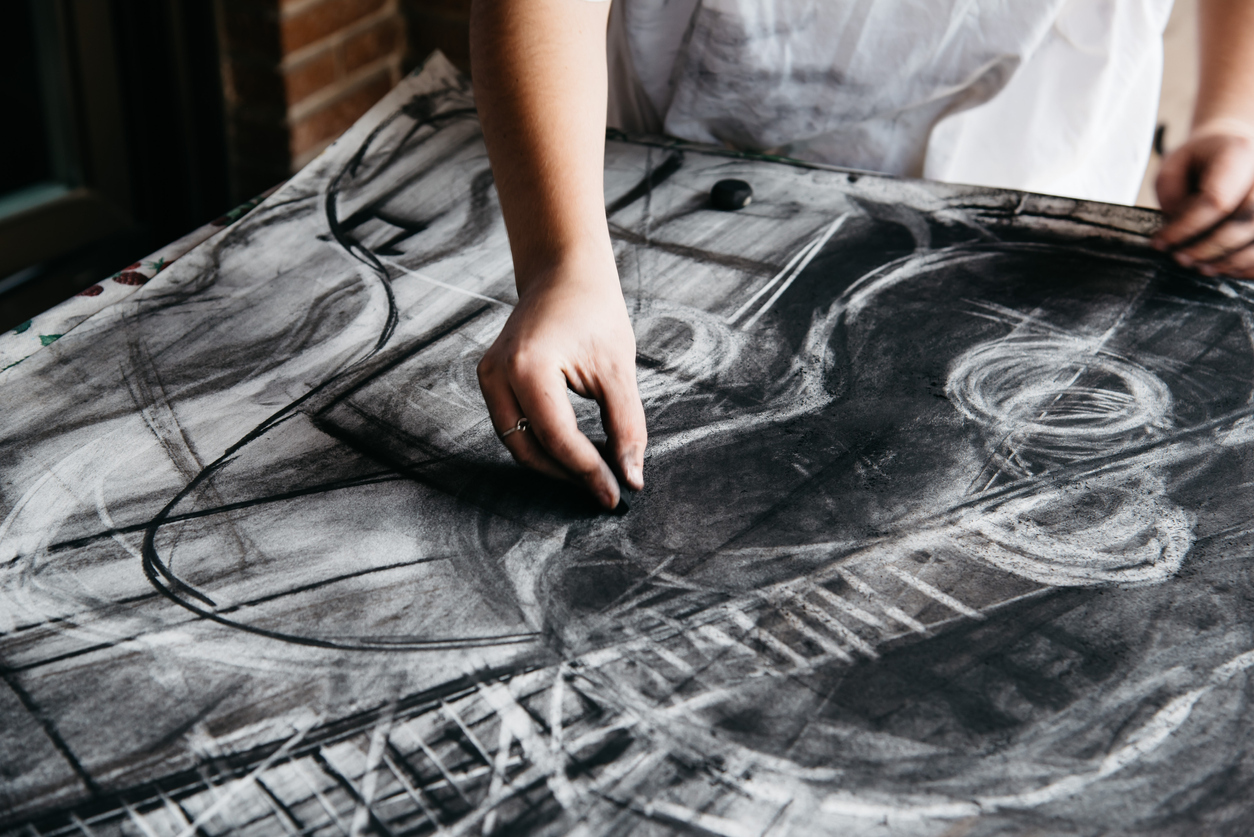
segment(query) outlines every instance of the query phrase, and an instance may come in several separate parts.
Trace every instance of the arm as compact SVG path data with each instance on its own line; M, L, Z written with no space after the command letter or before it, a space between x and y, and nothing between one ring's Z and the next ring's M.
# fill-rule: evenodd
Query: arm
M606 28L609 3L580 0L475 0L472 8L471 51L477 102L513 256L519 303L478 367L481 388L498 435L526 415L531 425L527 432L510 433L503 441L518 462L547 474L583 483L607 509L619 503L619 487L612 470L593 443L578 430L566 389L598 401L607 435L607 457L628 485L641 488L646 430L635 377L635 343L619 283L604 210L603 167L607 87Z
M1177 261L1187 267L1195 266L1204 273L1254 278L1254 3L1249 0L1200 0L1200 83L1189 140L1165 159L1156 185L1167 222L1154 240L1155 246L1173 253Z

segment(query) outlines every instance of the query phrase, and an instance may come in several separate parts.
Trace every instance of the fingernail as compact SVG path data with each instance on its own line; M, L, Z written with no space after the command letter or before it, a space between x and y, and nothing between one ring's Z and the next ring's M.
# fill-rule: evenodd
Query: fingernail
M639 489L642 485L642 472L640 466L634 463L635 455L630 453L623 456L620 461L620 468L627 483L634 489Z
M1189 256L1181 253L1176 255L1175 260L1176 258L1177 263L1184 267L1189 268L1195 264L1195 260Z
M601 505L607 509L613 509L617 504L619 500L619 492L614 491L614 487L617 487L616 480L608 468L604 468L603 478L601 482L602 487L596 491L596 495Z
M639 446L633 445L620 451L619 466L620 472L627 483L633 490L639 490L643 484L642 466L639 464L643 457L643 449Z
M1165 240L1160 238L1154 238L1151 242L1151 246L1158 251L1167 251L1168 246Z
M1199 272L1208 277L1212 277L1218 275L1218 270L1210 265L1203 265L1197 268Z
M643 487L643 476L641 467L632 463L626 469L627 480L637 491Z

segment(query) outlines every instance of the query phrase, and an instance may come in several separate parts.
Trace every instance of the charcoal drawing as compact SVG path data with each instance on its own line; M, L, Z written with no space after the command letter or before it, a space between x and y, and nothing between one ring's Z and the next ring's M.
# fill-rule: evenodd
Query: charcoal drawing
M1154 213L1054 198L892 179L617 136L606 144L606 206L638 349L639 382L651 430L646 482L625 516L602 515L579 492L516 468L491 430L474 371L515 301L508 248L468 83L435 57L309 167L238 224L0 378L0 834L33 837L358 834L1045 835L1246 833L1254 827L1249 669L1254 666L1254 579L1250 572L1254 469L1254 286L1185 272L1148 249ZM709 207L711 184L730 177L753 184L753 204L732 213ZM598 433L596 405L575 398L582 428Z

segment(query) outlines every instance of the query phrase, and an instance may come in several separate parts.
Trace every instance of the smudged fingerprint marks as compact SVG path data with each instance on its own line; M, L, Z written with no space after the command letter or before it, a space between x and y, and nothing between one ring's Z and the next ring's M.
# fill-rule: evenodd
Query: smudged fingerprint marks
M946 393L959 412L988 430L996 448L971 486L970 493L981 494L1006 479L1027 479L1076 460L1108 454L1160 434L1172 426L1173 396L1165 383L1147 368L1080 337L1064 334L1034 335L1020 339L1000 339L977 345L958 358L949 375ZM1052 485L964 516L958 527L970 534L955 536L967 553L1004 570L1046 585L1065 586L1162 581L1176 573L1193 542L1191 517L1167 498L1164 484L1144 463L1130 464L1094 483Z

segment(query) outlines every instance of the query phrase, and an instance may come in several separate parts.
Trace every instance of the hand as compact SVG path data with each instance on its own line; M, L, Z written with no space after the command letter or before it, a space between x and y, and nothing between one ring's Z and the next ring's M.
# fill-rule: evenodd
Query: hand
M611 253L571 260L519 282L521 300L477 368L480 385L498 435L526 416L530 423L527 431L511 433L502 441L520 464L557 478L570 480L586 486L606 509L617 507L620 491L612 469L595 445L579 431L566 388L598 402L607 438L606 454L626 483L635 490L643 487L642 467L646 438L645 417L638 393L635 371L635 342Z
M1182 266L1195 268L1206 275L1224 274L1241 278L1254 278L1254 126L1231 118L1198 126L1185 144L1170 154L1164 161L1156 184L1160 203L1168 221L1153 239L1154 247L1171 253Z

